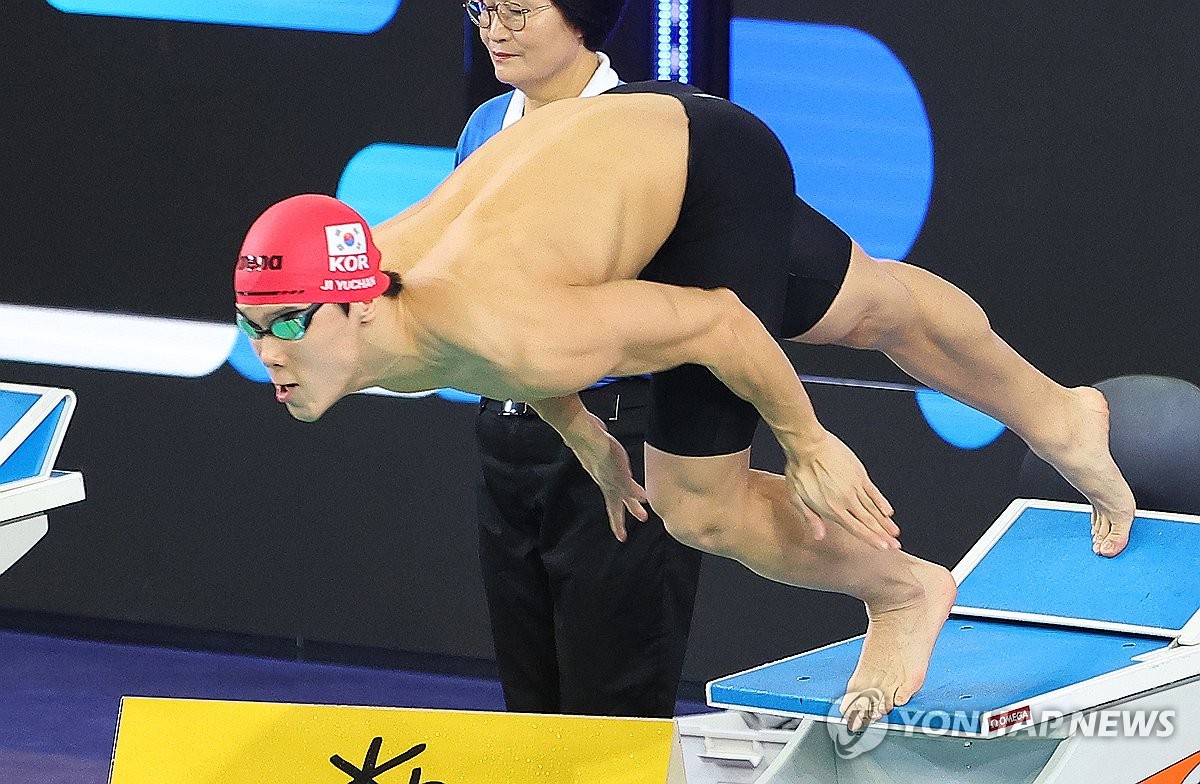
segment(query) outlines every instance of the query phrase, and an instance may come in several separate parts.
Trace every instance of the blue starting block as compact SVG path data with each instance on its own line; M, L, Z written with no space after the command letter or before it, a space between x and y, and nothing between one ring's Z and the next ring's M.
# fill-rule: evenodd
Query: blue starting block
M861 734L848 733L838 707L863 645L861 636L713 681L707 687L711 706L799 722L786 745L761 774L735 779L770 784L940 782L1192 784L1200 780L1200 546L1200 517L1139 511L1129 547L1117 558L1102 558L1091 551L1090 506L1018 498L1003 513L952 572L958 585L957 601L936 642L924 686L907 705L898 707Z
M53 466L75 407L75 396L70 390L0 383L0 573L4 572L33 547L48 531L47 510L84 499L83 479L81 473L56 471Z

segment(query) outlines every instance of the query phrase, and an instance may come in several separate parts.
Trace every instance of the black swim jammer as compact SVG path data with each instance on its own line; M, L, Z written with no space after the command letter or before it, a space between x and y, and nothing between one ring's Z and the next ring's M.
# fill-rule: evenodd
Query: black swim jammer
M689 151L686 188L677 225L638 278L681 286L731 289L776 338L791 338L807 332L826 313L842 284L849 264L851 239L834 224L795 195L793 172L787 154L773 132L754 115L727 100L705 95L679 82L635 82L614 88L610 93L660 93L675 96L682 104L689 121ZM664 452L685 456L709 456L737 453L750 446L760 414L701 365L685 365L652 375L652 413L646 441Z

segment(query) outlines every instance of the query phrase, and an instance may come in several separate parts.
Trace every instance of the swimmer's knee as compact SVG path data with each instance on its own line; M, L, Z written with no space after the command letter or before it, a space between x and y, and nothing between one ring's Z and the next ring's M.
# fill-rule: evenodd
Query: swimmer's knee
M748 448L732 453L701 457L684 457L646 444L646 490L651 506L662 519L669 534L686 545L714 554L729 555L738 549L739 521L744 520L748 502L750 469Z
M687 490L680 487L660 486L649 496L650 504L663 521L665 530L674 538L684 544L707 553L729 556L735 549L734 536L736 528L733 522L736 518L722 503L721 499Z
M863 265L861 274L868 279L862 283L856 320L838 343L850 347L868 349L886 349L898 334L916 324L920 317L919 303L913 292L900 275L893 274L898 263L871 259Z
M826 313L812 329L794 339L811 344L834 344L856 348L881 349L897 331L916 320L918 304L912 292L902 279L892 273L895 262L876 260L855 246L846 276L839 291Z

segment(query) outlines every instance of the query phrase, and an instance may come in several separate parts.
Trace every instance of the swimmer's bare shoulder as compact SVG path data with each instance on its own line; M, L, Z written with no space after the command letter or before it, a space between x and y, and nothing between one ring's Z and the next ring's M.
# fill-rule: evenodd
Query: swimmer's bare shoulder
M675 226L686 178L687 120L678 101L667 96L622 96L595 111L583 100L575 111L556 112L556 104L543 108L510 129L530 126L534 132L494 137L456 170L449 187L434 193L411 222L393 224L410 230L385 234L385 260L391 250L422 256L405 275L410 312L441 342L441 350L458 358L455 364L471 374L472 390L496 396L546 397L582 389L609 371L617 361L618 348L596 340L589 325L610 316L567 306L578 287L634 278ZM428 223L440 224L431 245L413 241L425 235L416 229ZM630 134L630 110L639 118L637 134ZM463 192L472 194L462 208L452 202ZM673 170L679 177L673 188L664 184ZM608 147L597 157L590 150L601 142ZM555 114L544 122L532 122L549 113Z
M478 251L475 255L494 275L500 270L526 280L532 277L550 284L582 285L635 277L661 246L677 222L687 178L687 117L678 101L667 95L621 95L557 102L537 111L492 139L473 154L453 175L462 176L461 189L473 194L453 229L472 235L464 242Z

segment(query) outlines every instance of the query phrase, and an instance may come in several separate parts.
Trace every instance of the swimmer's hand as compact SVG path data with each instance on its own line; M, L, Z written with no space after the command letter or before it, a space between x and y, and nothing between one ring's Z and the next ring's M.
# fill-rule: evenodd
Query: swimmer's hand
M633 479L628 456L623 446L596 419L600 432L585 445L568 444L575 453L581 464L601 489L611 530L618 541L625 542L627 538L625 519L626 508L637 519L644 522L649 518L644 505L647 501L645 490Z
M826 534L825 521L833 521L870 546L880 549L899 549L900 528L892 521L893 508L870 479L860 460L843 442L831 433L825 431L819 437L789 451L786 473L794 504L802 513L816 539L823 539Z
M601 489L611 530L619 541L626 542L625 509L637 519L644 522L649 518L644 506L647 502L645 490L633 479L628 455L622 445L609 433L601 420L587 411L576 394L529 402L541 418L553 427L563 438L564 442L574 453L583 467Z

